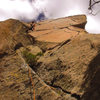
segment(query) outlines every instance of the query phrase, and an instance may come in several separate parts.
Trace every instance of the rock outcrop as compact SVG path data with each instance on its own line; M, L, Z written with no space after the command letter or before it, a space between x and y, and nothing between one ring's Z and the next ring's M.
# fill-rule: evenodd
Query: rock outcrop
M82 16L77 16L71 17L61 18L59 19L46 21L40 22L36 24L34 32L32 32L29 34L33 36L34 37L35 37L36 40L41 43L42 42L46 43L46 46L44 46L48 48L46 49L50 49L54 47L60 43L65 42L63 41L69 40L75 37L80 34L83 34L88 33L84 30L85 26L85 25L87 21L86 20L86 16L84 15L80 15Z
M41 78L43 80L50 86L51 86L59 90L59 89L65 93L70 93L71 95L75 94L75 96L79 98L76 99L84 98L81 100L100 100L97 98L100 98L99 93L99 86L100 82L99 79L100 73L99 75L100 67L99 69L100 64L99 61L100 57L99 53L100 49L100 35L96 35L86 34L87 35L82 35L76 38L70 42L66 44L65 44L60 48L56 48L52 50L45 53L46 54L37 61L42 64L38 66L36 72ZM84 95L85 93L85 99L84 97L83 93Z
M15 50L20 48L21 47L22 47L33 44L34 38L33 38L29 35L26 33L29 28L28 26L27 26L23 23L17 20L11 19L8 20L3 22L0 22L0 54L4 55L2 54L8 54L14 51Z
M88 34L85 30L84 28L87 21L86 20L86 16L84 15L77 15L79 16L74 16L63 18L51 20L44 21L36 23L36 26L34 31L30 33L27 33L29 26L27 23L24 23L17 20L12 19L2 22L0 22L0 58L0 99L3 100L100 100L100 79L99 81L100 73L100 34Z

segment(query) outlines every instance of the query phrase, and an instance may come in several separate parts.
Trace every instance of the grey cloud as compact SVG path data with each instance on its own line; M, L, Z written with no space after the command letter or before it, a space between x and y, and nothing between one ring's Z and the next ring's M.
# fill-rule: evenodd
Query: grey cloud
M52 19L62 17L64 17L76 14L85 14L90 17L88 17L88 21L92 21L95 22L95 26L93 28L93 24L91 30L91 22L88 22L86 26L86 30L90 32L100 32L100 30L97 29L96 24L97 26L99 21L100 22L99 16L100 18L100 13L99 13L95 16L89 15L88 10L89 1L87 0L19 0L19 2L23 2L23 8L18 9L17 8L19 8L19 4L16 4L17 7L16 7L16 11L14 11L15 7L14 10L12 7L9 11L8 9L4 10L3 11L5 12L2 12L2 10L4 8L0 8L0 13L3 13L2 14L2 15L0 14L0 18L0 20L10 18L8 17L17 18L21 20L28 21L30 21L40 19L44 19L46 18L47 19ZM100 7L100 5L98 5L94 7L94 12L97 12ZM15 4L17 0L6 0L9 1L14 3L15 1ZM41 18L41 13L45 15L44 16L44 18L43 17L43 15ZM25 10L29 9L29 12ZM1 0L0 2L2 3ZM19 10L21 9L21 11ZM93 29L94 28L94 31ZM2 18L1 17L2 16Z

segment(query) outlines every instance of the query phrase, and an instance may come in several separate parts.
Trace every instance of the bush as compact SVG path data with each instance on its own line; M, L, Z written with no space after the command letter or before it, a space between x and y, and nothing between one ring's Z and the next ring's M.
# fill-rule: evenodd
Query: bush
M37 55L34 55L26 50L22 52L23 56L24 57L26 62L28 63L30 67L34 67L32 66L36 65L37 59Z
M43 54L44 53L40 52L35 56L43 56Z
M39 57L40 56L44 55L42 54L44 53L40 52L35 55L31 53L27 50L24 50L22 53L22 54L25 59L26 63L28 63L31 68L35 68L37 61L37 60Z

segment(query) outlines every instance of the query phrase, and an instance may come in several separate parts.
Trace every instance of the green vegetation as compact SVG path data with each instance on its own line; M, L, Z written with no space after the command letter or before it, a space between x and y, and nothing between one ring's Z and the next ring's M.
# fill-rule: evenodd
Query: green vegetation
M31 53L27 50L24 50L22 53L23 57L24 57L26 62L28 63L30 67L34 67L32 66L36 65L38 58L38 57L44 55L42 54L44 53L40 52L39 53L35 55Z
M36 56L43 56L43 52L39 52L39 54L38 52Z

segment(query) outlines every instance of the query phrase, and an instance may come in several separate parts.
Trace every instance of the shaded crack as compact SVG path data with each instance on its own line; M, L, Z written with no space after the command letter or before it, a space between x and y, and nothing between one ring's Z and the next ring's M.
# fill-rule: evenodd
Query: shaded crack
M69 27L71 26L79 28L80 28L84 29L83 28L78 26L83 24L77 24L75 25L69 25L66 27L67 26L63 27L56 27L56 29L62 29L66 28L72 31L81 32L79 31L70 29ZM38 30L35 31L41 31L52 30L50 29L42 29ZM52 29L53 29L53 28L52 27Z
M68 27L70 26L66 27L60 27L59 29L69 28Z
M77 31L77 35L73 37L71 37L71 38L64 41L65 42L60 43L53 47L48 49L49 50L51 50L57 47L59 47L56 49L60 49L63 45L68 44L71 40L72 42L72 39L76 37L78 34L79 36L80 31ZM52 53L51 54L52 56Z
M72 40L70 39L67 40L62 43L58 45L60 45L61 46L56 49L59 49L64 45L70 42Z
M60 47L57 48L59 49L64 45L68 43L74 38L78 35L79 35L80 31L77 31L77 35L73 37L72 37L69 39L64 41L64 42L60 44L59 43Z
M72 40L70 39L67 40L62 43L60 43L53 47L48 49L49 50L51 50L57 47L59 47L56 49L59 49L64 45L70 42Z
M85 24L85 22L83 23L72 25L72 26L80 28L85 29L86 22Z
M0 53L0 59L3 58L3 57L8 55L8 53L4 52L2 53Z
M58 89L60 89L63 93L68 94L72 97L73 97L78 100L82 99L81 98L81 96L75 93L72 93L63 89L62 87L55 85L46 83L48 84L46 85L50 85L48 86Z
M65 27L68 29L72 31L81 32L79 31L70 29L69 27Z
M55 85L54 84L54 83L56 80L58 76L54 77L52 81L50 83L46 82L45 83L52 88L59 90L63 91L61 92L67 94L74 98L78 100L81 100L81 95L80 95L76 93L72 93L68 91L63 89L61 86ZM63 76L62 75L62 77L63 77ZM55 91L55 90L54 89L54 91Z
M48 49L49 50L51 50L59 46L61 44L57 44L57 45Z

